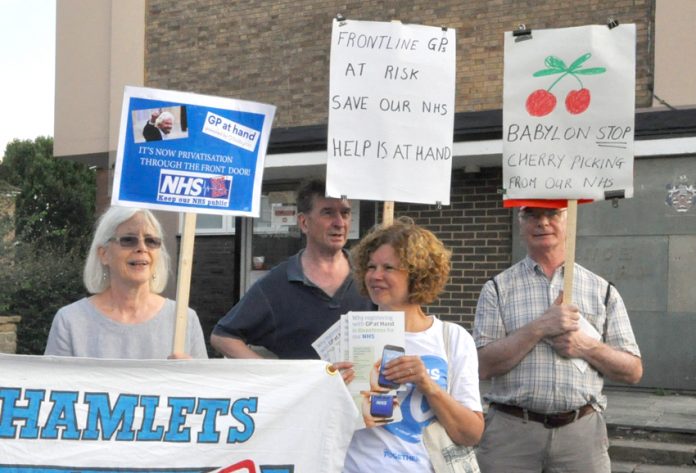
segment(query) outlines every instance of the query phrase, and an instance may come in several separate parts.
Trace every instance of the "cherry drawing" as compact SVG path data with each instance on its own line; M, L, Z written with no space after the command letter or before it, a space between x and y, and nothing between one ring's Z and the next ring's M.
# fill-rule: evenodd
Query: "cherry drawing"
M578 90L573 90L568 93L565 100L566 108L571 114L579 114L583 112L588 108L590 101L590 92L587 88L582 88Z
M566 66L564 61L554 56L548 56L545 60L546 68L533 73L533 77L543 77L562 73L547 89L538 89L531 93L527 98L525 106L530 115L539 117L547 115L554 110L557 100L551 89L565 77L570 75L578 81L580 88L569 92L565 99L566 110L573 115L581 114L588 109L591 99L590 90L584 87L578 75L592 75L604 73L607 68L599 67L582 68L581 66L591 57L591 53L586 53L576 59L570 66Z
M529 95L526 102L526 107L530 115L535 116L544 116L551 112L555 107L557 101L555 95L548 91L543 89L538 89Z

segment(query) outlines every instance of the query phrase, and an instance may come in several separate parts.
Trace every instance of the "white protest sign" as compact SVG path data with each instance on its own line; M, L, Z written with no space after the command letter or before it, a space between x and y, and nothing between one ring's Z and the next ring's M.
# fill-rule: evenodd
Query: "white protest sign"
M395 22L339 21L333 23L331 50L328 138L327 143L327 195L334 197L345 196L356 199L449 204L451 172L454 113L456 42L454 30Z
M104 360L76 358L0 355L0 473L101 472L258 473L340 472L358 413L339 373L329 374L326 363L318 361L242 360Z
M633 162L635 91L635 25L629 24L612 28L602 25L532 31L532 37L520 40L510 32L505 33L504 103L503 112L503 154L502 158L504 199L586 199L601 200L614 196L629 198L633 196Z

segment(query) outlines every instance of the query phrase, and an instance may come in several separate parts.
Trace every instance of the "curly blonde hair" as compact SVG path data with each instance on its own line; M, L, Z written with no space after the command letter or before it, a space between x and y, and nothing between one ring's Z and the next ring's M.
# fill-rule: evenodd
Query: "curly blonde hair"
M433 233L417 225L409 217L401 217L389 226L378 226L362 239L351 251L351 255L354 272L354 277L362 295L368 295L367 288L365 284L365 276L370 257L380 246L387 244L393 247L399 259L401 268L408 270L409 282L409 303L420 304L429 304L436 300L440 293L444 290L449 278L451 253Z

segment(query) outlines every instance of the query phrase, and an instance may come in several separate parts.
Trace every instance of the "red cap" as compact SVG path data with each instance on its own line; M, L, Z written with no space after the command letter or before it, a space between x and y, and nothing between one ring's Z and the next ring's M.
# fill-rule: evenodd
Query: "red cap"
M525 207L548 208L566 208L568 205L568 201L564 199L555 200L547 199L508 199L503 201L503 207L508 208L519 207L522 211ZM592 199L582 199L577 202L581 204L592 202Z

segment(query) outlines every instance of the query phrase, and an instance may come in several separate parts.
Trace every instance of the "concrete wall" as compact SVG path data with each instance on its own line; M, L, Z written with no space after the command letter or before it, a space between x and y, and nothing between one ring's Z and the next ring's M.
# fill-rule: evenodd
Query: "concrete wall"
M656 96L653 102L654 107L664 105L658 97L672 106L696 105L696 88L694 84L694 77L696 73L696 62L692 60L696 55L696 41L694 41L693 30L696 23L696 3L692 0L656 0L655 37L655 79L654 92Z
M112 163L117 144L124 85L142 85L144 74L144 36L145 0L58 0L56 20L56 74L54 154L59 157L85 157L85 161L106 167L106 163L99 161L99 156L110 153Z
M85 0L58 0L56 16L56 80L54 142L54 152L55 156L70 155L80 155L108 151L109 135L108 94L110 83L109 53L111 13L110 2Z
M669 388L696 389L696 294L694 290L696 253L696 204L686 212L681 213L666 205L667 186L676 184L680 175L688 176L692 185L696 185L696 160L694 156L676 158L641 159L636 162L635 184L636 192L635 198L620 203L619 209L612 209L610 204L590 205L579 219L578 260L616 284L625 300L644 359L645 374L641 385Z

